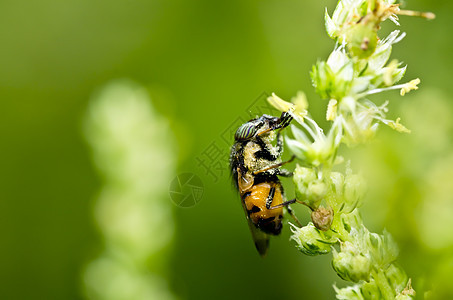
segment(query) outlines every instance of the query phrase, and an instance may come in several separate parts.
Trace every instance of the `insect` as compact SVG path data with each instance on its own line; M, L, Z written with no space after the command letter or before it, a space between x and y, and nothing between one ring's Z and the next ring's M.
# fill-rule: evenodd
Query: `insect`
M231 149L230 158L230 166L234 184L239 192L256 248L262 257L266 254L269 246L269 235L279 235L282 229L283 207L287 208L288 212L295 218L288 205L297 200L286 201L282 185L278 176L290 177L292 173L279 167L293 160L294 156L288 161L282 163L281 156L283 149L283 140L280 134L280 130L288 126L292 118L287 112L283 112L279 118L266 115L250 120L239 127L235 134L235 142ZM271 143L277 138L276 147Z

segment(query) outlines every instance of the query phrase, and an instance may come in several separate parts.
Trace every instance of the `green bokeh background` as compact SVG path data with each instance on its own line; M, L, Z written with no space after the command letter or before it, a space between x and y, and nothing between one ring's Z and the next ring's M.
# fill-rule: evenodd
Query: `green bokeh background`
M177 231L170 252L170 265L166 274L173 292L183 299L226 299L239 298L282 299L334 299L333 282L343 283L330 268L330 256L308 257L297 252L289 238L288 225L280 237L273 239L268 257L261 259L253 246L239 200L226 172L216 182L196 161L213 141L221 146L226 156L229 150L221 140L222 133L264 92L275 92L287 100L301 90L306 91L315 120L323 120L326 103L315 95L310 82L309 71L313 63L329 54L335 44L324 33L323 20L325 6L332 12L336 1L275 0L225 1L192 0L68 1L45 0L28 2L5 0L0 2L0 133L1 139L0 172L0 299L83 299L81 275L84 265L99 254L102 243L92 215L93 202L101 184L92 162L81 124L91 95L104 84L116 78L130 78L149 89L155 109L169 120L178 144L178 172L193 172L201 178L205 186L203 200L190 210L174 207ZM421 78L420 90L400 98L396 92L384 95L391 100L391 117L413 120L413 127L427 130L426 137L439 132L436 113L425 119L432 98L442 98L443 130L435 141L444 140L440 150L432 149L432 142L418 139L419 135L401 135L383 127L374 146L355 147L346 157L358 157L353 165L369 176L370 191L363 209L364 220L375 232L387 227L401 247L400 262L412 278L418 292L429 288L429 278L450 276L452 272L452 245L433 250L420 237L417 211L423 207L419 189L425 185L424 170L452 152L450 119L453 115L451 73L453 69L452 1L407 1L407 9L436 12L437 20L427 21L417 18L401 17L402 29L408 36L394 47L393 57L409 65L405 79ZM303 208L295 208L301 219L307 221L307 211ZM287 191L291 194L291 181L284 181Z

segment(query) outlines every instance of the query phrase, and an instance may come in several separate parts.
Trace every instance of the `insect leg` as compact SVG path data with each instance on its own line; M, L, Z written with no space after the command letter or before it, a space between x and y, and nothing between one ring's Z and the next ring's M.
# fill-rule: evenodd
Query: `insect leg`
M296 202L297 200L295 199L291 199L293 200L286 201L282 203L268 208L269 209L275 209L287 206Z
M293 155L288 161L282 162L265 168L257 171L253 172L254 175L267 171L272 169L277 168L288 163L292 162L294 160L295 156ZM284 174L283 176L285 176Z
M292 217L299 227L302 227L302 225L298 219L295 215L292 209L288 206L286 206L286 208L291 217Z
M280 121L277 127L273 129L283 128L287 127L289 125L293 118L288 112L282 112L282 113L280 117Z
M268 209L274 209L282 207L286 207L286 208L288 212L300 228L302 225L298 219L295 215L293 211L289 206L291 204L296 203L294 202L303 203L295 199L291 199L293 200L286 201L278 205L273 206Z
M283 169L279 169L277 173L277 175L285 177L289 177L293 176L293 172Z
M275 187L271 187L267 198L266 200L266 204L265 204L267 209L270 209L271 207L272 202L275 194Z
M282 113L279 119L278 123L277 123L270 129L273 130L282 129L288 126L289 125L293 118L288 112L282 112Z
M257 136L279 129L282 129L288 126L292 120L294 118L287 112L283 112L278 120L278 121L276 124L269 128L257 134Z

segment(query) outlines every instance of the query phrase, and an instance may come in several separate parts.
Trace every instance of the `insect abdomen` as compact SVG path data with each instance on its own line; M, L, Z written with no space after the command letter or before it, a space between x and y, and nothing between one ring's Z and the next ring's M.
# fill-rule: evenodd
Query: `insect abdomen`
M281 232L283 213L283 208L281 207L273 209L268 209L266 206L266 201L271 193L271 189L274 189L271 207L281 204L283 201L281 184L278 182L264 182L252 186L249 191L244 193L242 196L248 217L256 227L265 232L270 234L277 235Z

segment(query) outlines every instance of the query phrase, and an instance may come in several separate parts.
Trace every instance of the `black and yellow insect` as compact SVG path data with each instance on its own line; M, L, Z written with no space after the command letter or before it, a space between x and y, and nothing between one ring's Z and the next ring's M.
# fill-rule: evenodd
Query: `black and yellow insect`
M231 149L230 158L230 165L233 181L240 194L242 202L255 245L261 256L265 255L269 246L269 235L279 235L282 229L283 207L287 207L290 212L288 205L296 200L286 201L281 183L278 176L289 176L293 174L279 167L293 159L286 162L281 162L281 156L283 149L283 140L280 134L280 130L288 126L293 118L285 111L279 118L266 115L253 119L239 127L235 135L235 142ZM276 145L271 144L277 138Z

